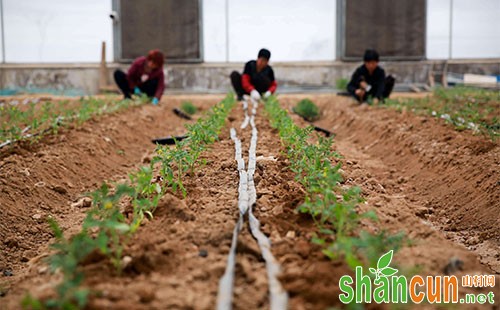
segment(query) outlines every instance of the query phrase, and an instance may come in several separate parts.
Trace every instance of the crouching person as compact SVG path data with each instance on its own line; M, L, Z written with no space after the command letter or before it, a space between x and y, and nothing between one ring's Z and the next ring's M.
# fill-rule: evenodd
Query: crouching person
M268 64L271 54L269 50L265 49L261 49L258 54L257 60L253 60L246 62L242 76L238 71L233 71L230 76L231 82L239 101L243 100L243 95L248 94L255 100L260 100L262 95L267 98L276 91L277 85L272 67Z
M391 75L386 77L385 72L379 65L379 54L373 49L366 50L363 58L364 64L357 68L353 74L351 79L347 87L348 92L361 103L364 102L370 98L381 101L389 97L394 86L395 80Z
M163 94L165 86L163 67L164 61L164 54L158 50L150 50L147 56L142 56L135 59L127 73L125 73L119 69L114 72L114 79L123 94L125 98L131 98L131 94L140 95L143 93L149 97L154 105L157 105Z

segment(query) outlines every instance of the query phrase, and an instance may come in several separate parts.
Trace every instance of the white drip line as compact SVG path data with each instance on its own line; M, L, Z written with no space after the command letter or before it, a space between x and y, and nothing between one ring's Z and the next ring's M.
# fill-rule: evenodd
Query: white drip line
M230 132L231 138L235 144L235 159L238 164L238 169L240 178L238 203L239 213L239 218L233 233L232 241L225 272L219 283L219 291L217 301L217 309L222 310L232 309L232 299L234 287L234 275L237 240L239 234L242 228L244 220L244 216L248 211L250 229L253 236L257 241L263 257L266 263L266 268L269 285L270 299L270 308L273 310L280 310L287 309L288 295L277 278L280 272L280 265L271 253L271 241L260 231L260 223L253 213L253 206L256 202L257 197L254 181L254 174L256 166L256 152L258 132L254 121L259 103L251 99L253 105L250 118L247 113L248 107L246 99L243 103L245 115L245 119L241 126L242 129L247 127L248 123L250 123L252 130L249 152L248 169L245 171L245 164L242 157L241 142L238 138L235 129L231 128Z

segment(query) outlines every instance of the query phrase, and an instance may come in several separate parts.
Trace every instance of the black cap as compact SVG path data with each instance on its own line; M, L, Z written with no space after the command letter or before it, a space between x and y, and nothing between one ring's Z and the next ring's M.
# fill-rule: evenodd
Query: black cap
M364 54L363 60L366 62L369 61L379 61L379 55L377 51L373 49L367 49Z
M260 50L258 54L258 58L264 58L268 60L269 60L271 56L271 52L268 50L264 48Z

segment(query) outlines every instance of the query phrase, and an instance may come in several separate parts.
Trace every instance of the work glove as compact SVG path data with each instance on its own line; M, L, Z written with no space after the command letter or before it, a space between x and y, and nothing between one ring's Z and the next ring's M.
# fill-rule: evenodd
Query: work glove
M267 98L271 96L272 95L271 90L270 92L269 90L264 93L264 98Z
M141 93L141 89L140 91L139 87L136 86L134 89L134 94L136 95L140 95Z
M258 91L254 89L255 90L252 90L250 94L252 99L256 101L260 100L261 98L261 97Z
M154 105L158 105L159 101L158 98L154 97L152 100L152 104Z

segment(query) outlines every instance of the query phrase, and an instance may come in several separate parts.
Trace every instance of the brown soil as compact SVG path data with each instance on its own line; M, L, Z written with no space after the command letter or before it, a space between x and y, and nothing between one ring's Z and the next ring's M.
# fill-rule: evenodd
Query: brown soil
M365 223L370 230L405 231L413 242L395 255L396 264L407 269L418 266L418 274L442 274L452 257L457 257L465 263L463 269L454 274L500 273L498 250L500 223L498 219L500 180L499 170L500 148L483 138L473 136L468 132L457 132L439 120L377 108L355 105L350 99L329 95L307 95L322 108L323 114L317 125L334 131L336 135L334 149L343 155L343 172L346 185L360 185L368 202L360 207L364 210L375 209L380 219L378 224ZM171 113L171 108L188 98L197 106L205 109L219 101L222 96L167 96L160 107L144 106L84 124L81 128L68 129L31 147L19 146L2 157L0 167L0 240L0 269L13 271L14 277L0 277L4 287L10 288L5 297L0 298L1 309L16 309L26 290L39 297L53 295L51 288L59 279L58 275L49 275L40 258L48 253L47 245L52 239L44 219L50 215L59 220L68 233L78 231L85 209L70 207L83 193L95 189L104 180L122 180L151 154L155 147L148 141L154 137L183 133L183 121ZM223 275L237 214L237 193L238 175L234 159L234 146L229 136L229 126L236 127L245 150L249 145L250 130L239 130L243 110L237 106L214 148L203 155L208 165L198 168L194 176L186 176L187 198L171 193L163 198L153 220L147 221L129 243L124 252L132 260L121 276L110 265L98 257L86 266L86 285L101 293L91 299L90 308L125 309L214 309L219 279ZM341 306L338 300L338 278L350 271L342 262L329 260L321 254L321 248L309 242L316 230L310 217L294 212L304 197L303 189L294 181L276 131L269 126L261 106L257 122L259 133L257 156L264 156L258 162L255 176L258 198L254 213L261 220L263 232L270 236L275 256L282 266L281 282L290 295L290 309L324 309L330 306ZM234 305L235 309L257 309L269 307L265 268L257 244L250 234L247 223L238 240ZM289 95L280 98L283 107L290 107L305 96ZM297 123L306 125L298 116L293 116Z

